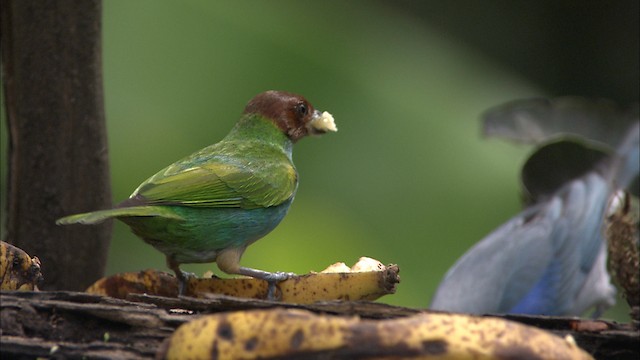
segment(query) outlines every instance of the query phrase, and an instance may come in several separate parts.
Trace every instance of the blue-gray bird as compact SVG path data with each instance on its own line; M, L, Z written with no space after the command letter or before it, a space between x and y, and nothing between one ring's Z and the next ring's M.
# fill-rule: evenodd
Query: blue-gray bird
M598 316L615 302L615 290L606 269L606 246L603 234L603 223L611 195L618 189L627 187L633 179L637 177L640 169L639 124L636 119L625 131L619 131L617 150L607 156L594 160L590 169L571 179L563 179L561 183L542 189L535 190L530 203L525 209L479 242L460 258L446 274L432 300L431 309L471 313L507 313L553 315L581 315L595 306L594 316ZM573 143L567 147L584 147L584 153L590 153L588 146ZM522 124L526 117L522 117L513 123ZM564 143L548 146L568 146Z

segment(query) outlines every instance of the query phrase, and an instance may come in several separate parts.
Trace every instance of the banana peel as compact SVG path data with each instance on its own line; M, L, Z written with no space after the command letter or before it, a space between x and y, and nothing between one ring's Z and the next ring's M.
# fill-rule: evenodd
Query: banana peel
M319 315L305 310L276 308L268 310L239 311L203 316L179 327L160 350L158 358L173 359L253 359L298 358L437 359L593 359L590 355L579 348L571 338L562 338L540 329L498 318L442 313L422 313L398 319L372 320L331 315Z
M178 293L178 287L177 282L174 276L170 274L151 269L147 269L139 272L133 272L121 273L99 279L86 290L87 293L123 299L127 298L128 294L146 294L171 297L176 297Z
M43 281L40 260L36 257L31 258L26 252L21 249L3 241L0 241L0 290L9 290L30 291L37 290L37 285Z
M336 263L319 273L313 272L308 274L295 276L279 283L276 297L281 301L287 303L307 304L319 301L332 300L374 300L384 295L394 293L399 279L399 269L397 265L386 266L374 259L363 257L354 266L349 267L343 263ZM124 273L101 279L88 288L86 292L126 299L128 293L146 294L177 297L177 282L172 275L154 270L146 270L136 273ZM209 278L191 278L187 279L186 295L194 297L206 297L212 294L217 294L256 299L266 299L268 291L267 282L252 278L235 278L223 279L215 277Z

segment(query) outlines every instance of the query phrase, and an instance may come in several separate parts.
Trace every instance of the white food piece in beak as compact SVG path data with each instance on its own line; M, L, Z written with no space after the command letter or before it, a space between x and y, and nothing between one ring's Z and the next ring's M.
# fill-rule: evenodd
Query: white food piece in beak
M311 127L319 131L327 132L328 131L336 132L337 130L333 116L329 113L325 111L312 119L309 123Z

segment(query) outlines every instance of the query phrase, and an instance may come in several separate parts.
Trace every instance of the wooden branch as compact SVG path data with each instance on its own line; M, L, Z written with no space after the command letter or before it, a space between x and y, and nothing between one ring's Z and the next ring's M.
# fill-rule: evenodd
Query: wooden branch
M6 111L9 129L9 159L7 230L7 241L40 258L46 275L42 289L83 290L103 275L111 231L110 224L92 227L60 227L55 225L55 219L72 213L110 207L111 201L107 155L106 131L104 118L101 49L101 0L63 0L57 1L5 0L1 8L1 39Z
M2 330L1 347L4 354L33 358L53 355L65 358L81 357L94 358L125 358L136 359L153 358L160 343L180 324L191 317L181 314L173 314L155 306L80 293L58 292L27 292L23 293L3 293L1 310Z
M384 319L409 316L423 310L406 308L371 302L328 302L305 305L286 304L269 301L243 299L225 296L213 296L209 299L179 298L139 295L132 296L130 301L76 292L1 292L0 297L1 338L0 343L3 354L15 358L55 357L64 358L76 357L114 359L153 359L165 340L177 327L201 314L261 308L272 308L279 307L304 309L316 312L343 315L358 315L363 318ZM548 330L561 336L572 335L579 346L589 352L597 359L637 359L640 355L640 332L629 325L603 321L531 316L499 316L504 318Z

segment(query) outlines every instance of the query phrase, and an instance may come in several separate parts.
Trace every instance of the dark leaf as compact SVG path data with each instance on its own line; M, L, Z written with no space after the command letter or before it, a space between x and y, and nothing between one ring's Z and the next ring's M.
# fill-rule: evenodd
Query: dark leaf
M525 200L529 203L538 201L542 197L552 194L567 182L595 169L598 163L608 156L610 150L603 147L590 146L586 143L577 139L568 139L557 140L541 146L526 160L521 172L521 178Z
M488 136L497 136L521 143L530 143L537 144L547 141L552 138L573 135L603 144L615 148L628 130L631 123L638 118L638 104L634 104L630 109L624 109L609 101L600 99L588 99L577 97L562 97L553 99L528 99L516 100L490 109L482 115L483 127L483 135Z

